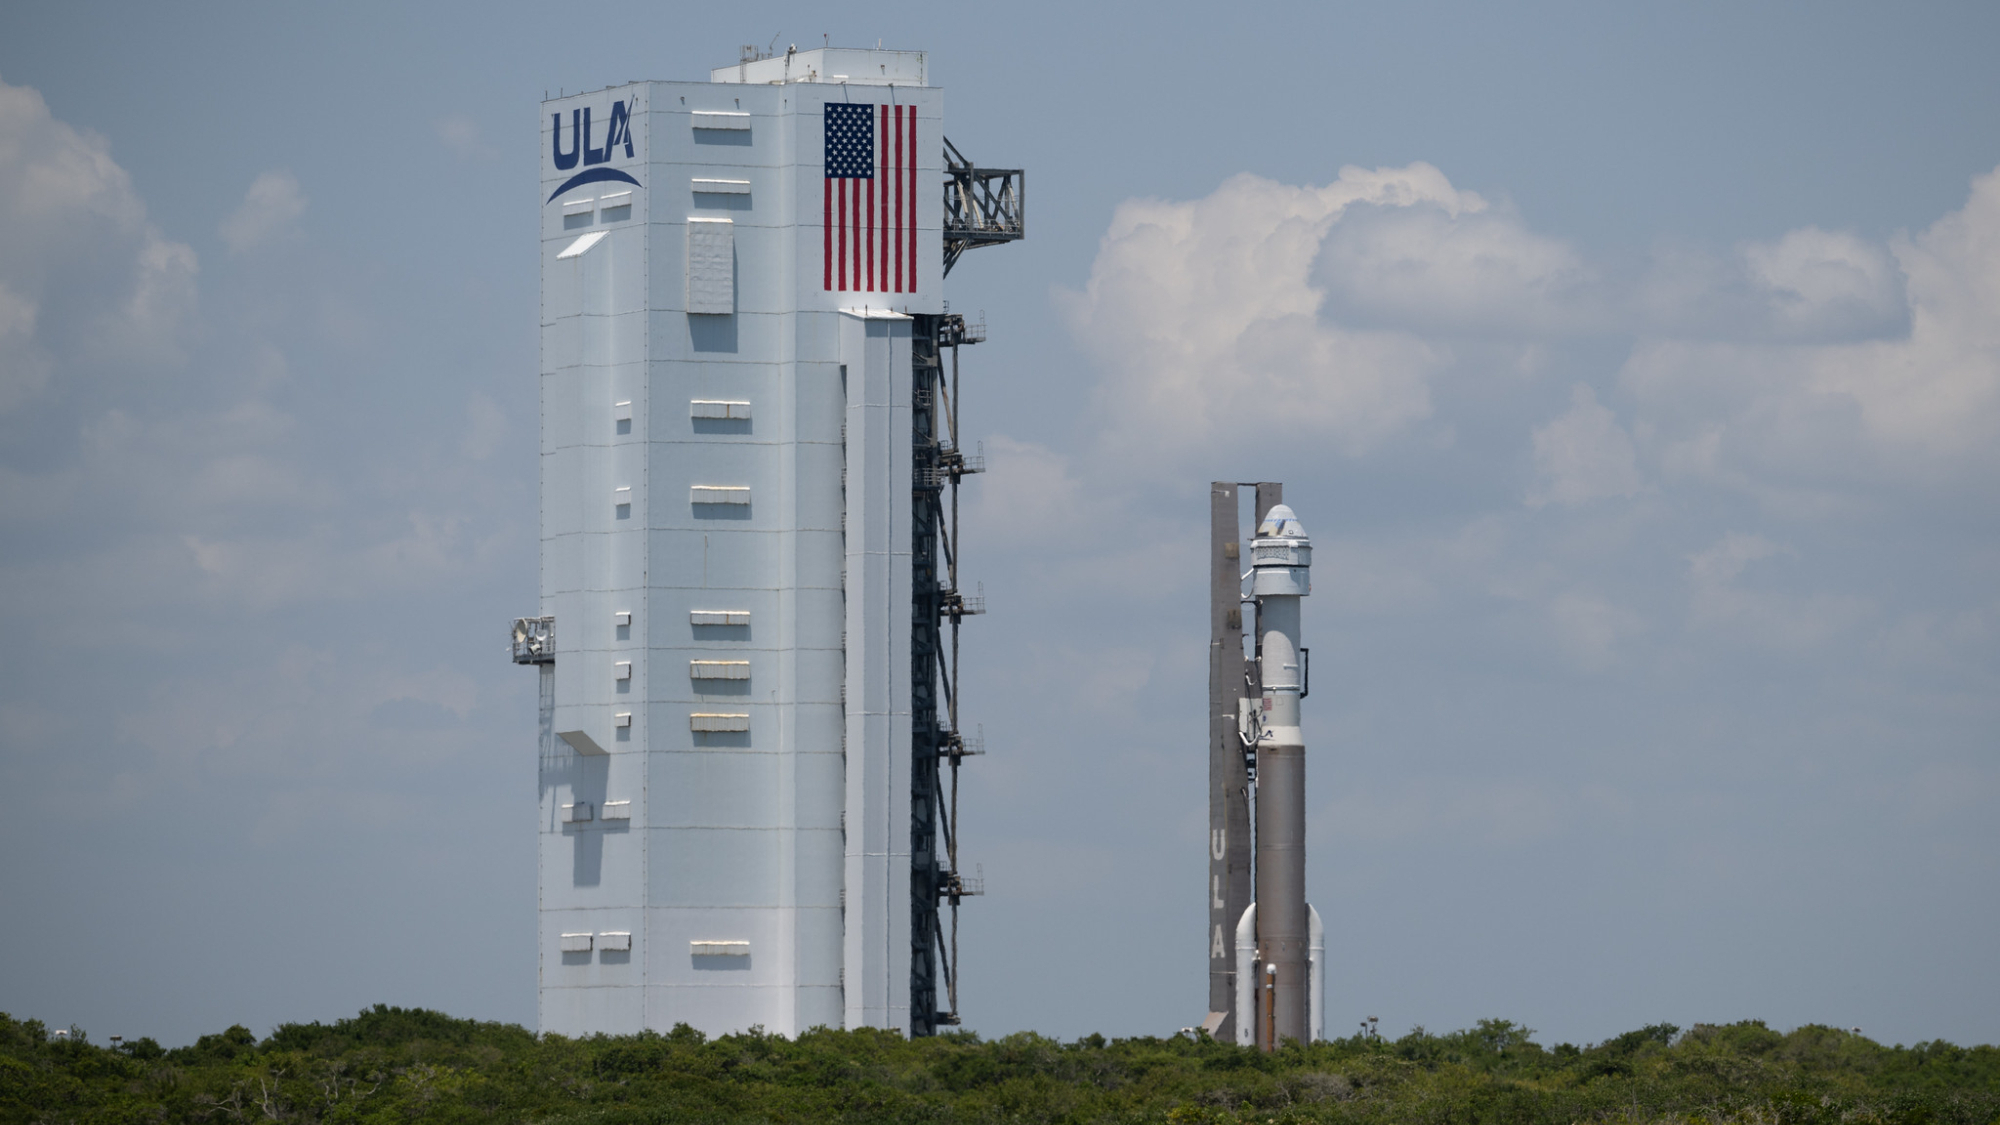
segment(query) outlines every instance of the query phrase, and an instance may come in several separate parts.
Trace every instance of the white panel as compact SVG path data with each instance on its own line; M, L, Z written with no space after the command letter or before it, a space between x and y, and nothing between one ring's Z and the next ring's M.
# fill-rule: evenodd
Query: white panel
M719 400L698 399L690 401L691 418L710 419L728 419L747 420L751 418L751 405L748 401L738 400Z
M606 210L632 206L633 196L630 190L606 194L598 199L597 203L600 208Z
M562 206L562 214L566 217L591 213L595 207L595 200L591 198L566 201Z
M699 832L736 829L790 829L796 820L792 803L784 798L792 772L779 754L741 753L735 747L658 755L650 765L645 783L649 794L649 823ZM688 843L712 854L730 845L713 838L702 844L691 838Z
M619 626L629 626L632 622L632 615L630 611L624 610L614 612L613 617L614 625Z
M752 184L747 180L695 178L691 179L691 190L697 193L750 194Z
M628 712L619 712L614 715L614 726L620 729L629 729L632 725L632 714Z
M614 504L620 506L629 505L632 501L632 486L620 486L614 489Z
M626 800L604 802L601 809L600 818L606 821L631 819L631 800Z
M708 486L696 485L691 487L690 499L693 504L718 504L747 505L751 503L750 489L745 486Z
M733 224L731 220L689 218L686 229L686 311L695 314L732 314L735 310L735 288Z
M593 805L585 800L562 805L565 821L571 823L578 823L590 821L593 817Z
M596 934L596 943L599 950L614 952L630 952L632 944L632 934L627 931L607 931Z
M747 130L751 129L751 114L743 112L708 111L694 111L692 115L692 127L698 129Z
M745 713L691 713L690 718L690 730L697 732L743 732L749 730L749 715Z
M690 942L690 953L694 956L719 956L748 957L751 953L749 941L733 940L696 940Z
M841 316L839 354L847 368L844 698L845 740L845 1027L906 1028L908 1019L909 878L910 580L908 481L910 477L910 324L904 317L873 315Z
M750 624L750 612L743 611L691 610L690 615L691 624L701 626L746 626Z
M614 661L614 679L620 681L628 681L632 679L632 661Z
M747 680L751 677L749 661L693 660L690 664L690 674L692 678L700 679Z
M581 933L561 933L560 938L560 950L565 953L590 952L593 945L594 933L588 932Z
M614 403L614 421L630 421L633 417L631 400L626 400Z
M605 238L608 232L604 231L596 231L581 236L556 255L559 260L573 258L583 255L594 247Z

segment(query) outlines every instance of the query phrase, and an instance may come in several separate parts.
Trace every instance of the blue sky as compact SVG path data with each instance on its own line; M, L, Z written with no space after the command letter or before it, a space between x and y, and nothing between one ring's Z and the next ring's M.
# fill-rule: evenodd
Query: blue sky
M980 161L1029 169L1029 241L967 258L950 281L953 307L985 315L993 338L967 354L966 419L994 467L968 494L967 565L994 611L969 630L965 703L991 751L969 775L964 854L985 867L990 896L966 909L964 1009L979 1032L1146 1034L1198 1022L1203 1004L1205 482L1280 478L1320 550L1305 624L1320 673L1310 705L1310 890L1331 930L1330 1027L1449 1028L1500 1015L1579 1043L1658 1021L1832 1022L1887 1040L2000 1041L1991 935L2000 921L2000 453L2000 14L1983 5L1681 5L1642 13L1588 4L1015 8L995 27L976 9L882 5L836 20L820 5L599 5L554 15L530 6L11 5L0 11L0 746L0 1011L174 1043L229 1025L335 1018L377 1001L533 1022L533 678L504 662L502 630L535 595L536 107L545 91L700 76L751 41L929 49L952 140Z

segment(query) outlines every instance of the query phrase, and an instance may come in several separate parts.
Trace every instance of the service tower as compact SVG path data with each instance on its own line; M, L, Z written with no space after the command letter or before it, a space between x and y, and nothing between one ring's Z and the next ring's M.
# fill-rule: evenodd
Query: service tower
M560 1034L627 1033L686 1023L706 1032L874 1026L925 1034L956 1020L956 966L938 919L976 888L957 876L955 827L938 795L970 748L957 732L956 677L941 631L980 607L959 595L946 495L977 465L956 440L956 347L979 337L944 306L943 277L963 249L1021 237L1020 172L980 169L945 155L942 90L929 85L923 52L826 49L764 57L751 50L703 82L642 82L548 100L541 107L541 551L539 612L514 622L513 659L540 670L539 1027Z

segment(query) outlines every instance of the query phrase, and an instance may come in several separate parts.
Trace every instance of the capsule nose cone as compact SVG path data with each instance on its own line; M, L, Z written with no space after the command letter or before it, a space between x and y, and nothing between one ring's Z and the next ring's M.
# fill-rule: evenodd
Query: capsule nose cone
M1293 538L1305 538L1306 534L1292 509L1286 504L1276 504L1268 511L1257 531L1257 537L1262 538L1284 537Z

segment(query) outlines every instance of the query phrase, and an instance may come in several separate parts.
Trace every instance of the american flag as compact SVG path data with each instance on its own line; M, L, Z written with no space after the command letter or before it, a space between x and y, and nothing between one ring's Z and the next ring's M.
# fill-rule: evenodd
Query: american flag
M915 106L829 103L824 106L825 153L823 286L827 291L908 292L916 291L916 110Z

